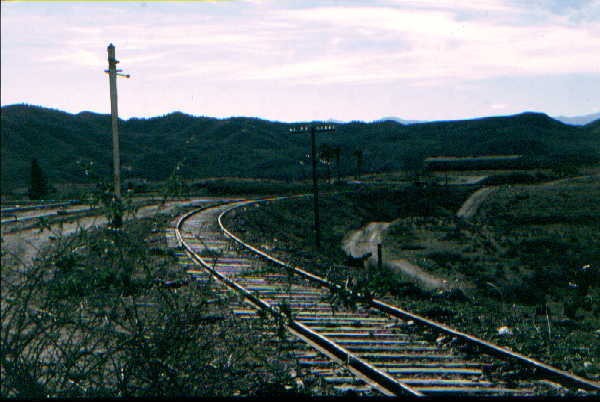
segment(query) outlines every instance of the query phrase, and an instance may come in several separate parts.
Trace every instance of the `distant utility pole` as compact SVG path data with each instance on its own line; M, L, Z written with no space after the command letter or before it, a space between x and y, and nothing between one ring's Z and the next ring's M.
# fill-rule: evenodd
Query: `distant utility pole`
M335 126L331 125L311 125L309 126L302 126L290 129L290 133L305 133L310 132L311 136L311 153L312 167L313 189L314 219L315 241L316 248L320 250L320 230L319 207L318 193L317 172L316 168L317 164L316 144L316 140L315 136L316 132L335 132Z
M122 221L121 189L120 180L120 159L119 144L118 121L118 113L117 90L116 80L117 76L121 76L127 78L131 75L119 74L122 70L116 68L116 64L120 62L115 57L115 46L111 43L108 47L108 61L109 69L104 71L109 74L110 94L111 107L112 127L113 153L114 194L115 207L114 218L112 224L113 227L122 227Z

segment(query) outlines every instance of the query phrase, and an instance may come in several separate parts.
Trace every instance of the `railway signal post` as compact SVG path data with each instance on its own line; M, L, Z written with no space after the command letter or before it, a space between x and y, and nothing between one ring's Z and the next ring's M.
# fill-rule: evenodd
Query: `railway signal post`
M320 132L335 132L335 126L331 125L311 125L307 126L305 125L289 129L291 133L310 133L311 137L311 152L312 168L313 190L314 223L315 237L315 245L318 250L320 247L320 226L318 192L318 181L316 168L317 166L316 143L315 133Z
M120 172L120 159L119 144L118 121L117 87L116 82L117 75L127 78L131 75L120 74L121 70L116 68L116 64L120 62L115 58L115 48L112 43L107 47L108 55L108 61L109 69L104 72L109 74L110 96L111 106L112 128L113 156L114 195L114 206L112 226L117 228L122 226L122 212L121 195Z

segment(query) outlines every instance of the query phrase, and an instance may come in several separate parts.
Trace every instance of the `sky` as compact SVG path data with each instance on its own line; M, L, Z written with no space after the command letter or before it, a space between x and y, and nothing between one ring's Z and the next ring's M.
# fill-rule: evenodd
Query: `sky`
M288 122L316 120L369 121L391 116L417 120L450 120L538 111L554 116L581 115L600 112L600 0L379 0L365 1L257 0L184 2L1 2L1 104L28 103L77 113L83 111L110 113L106 47L113 42L122 72L131 74L131 79L118 79L119 117L151 117L178 111L194 115L218 117L249 116Z

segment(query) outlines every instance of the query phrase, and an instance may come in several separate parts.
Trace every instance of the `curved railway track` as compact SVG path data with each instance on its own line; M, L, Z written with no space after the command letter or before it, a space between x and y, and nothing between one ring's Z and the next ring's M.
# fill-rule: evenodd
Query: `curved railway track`
M359 303L352 309L333 310L328 298L339 286L298 267L287 264L244 242L223 226L222 217L234 209L267 200L235 202L190 212L177 219L174 235L187 254L205 269L188 271L199 279L208 275L215 277L230 289L244 295L248 307L237 306L234 311L239 317L251 319L265 312L285 322L286 329L299 340L296 354L300 377L304 374L318 375L337 390L371 394L424 396L441 395L527 396L599 393L600 384L571 374L375 299Z

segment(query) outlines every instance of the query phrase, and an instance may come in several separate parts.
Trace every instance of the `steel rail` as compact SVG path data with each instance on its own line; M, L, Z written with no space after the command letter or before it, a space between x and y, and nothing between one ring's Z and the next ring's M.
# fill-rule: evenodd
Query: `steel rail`
M72 201L61 202L55 203L39 204L33 205L28 205L20 207L8 207L0 209L0 214L4 215L5 213L16 212L25 212L33 210L44 209L56 208L66 206L75 205L81 202L74 200Z
M31 229L37 226L45 219L52 219L58 217L62 219L56 221L48 222L51 225L72 222L80 218L99 216L104 216L104 208L95 206L93 207L84 207L74 210L59 210L52 212L39 215L20 217L17 215L7 215L2 217L5 218L9 216L13 218L1 220L1 225L7 225L8 229L3 230L3 234L14 233ZM161 200L151 200L147 203L140 203L133 208L141 208L159 204ZM31 210L40 209L49 209L53 207L46 208L34 208ZM75 205L79 203L74 201L69 205ZM220 205L215 203L213 206Z
M373 298L365 301L372 307L386 313L399 318L412 320L416 323L455 337L466 343L477 346L488 354L505 360L509 360L531 369L538 374L543 374L548 378L554 380L559 383L574 388L597 392L600 391L600 383L587 379L559 369L537 360L484 340L475 336L462 332L443 324ZM300 267L289 264L245 242L235 235L223 225L222 218L228 213L240 207L262 202L286 198L285 196L276 198L245 202L231 207L221 213L218 218L219 225L224 234L245 248L267 260L288 269L292 270L302 276L327 287L339 289L340 285L333 283ZM360 293L355 296L361 297Z
M67 211L59 210L55 212L46 213L44 214L24 217L20 217L17 215L8 215L3 217L12 217L12 219L1 220L1 224L6 224L18 222L21 223L33 221L38 220L42 218L48 218L58 216L69 217L86 212L93 211L96 209L92 208L82 208L80 209Z
M308 340L315 346L323 349L342 361L346 363L347 368L356 373L367 378L384 391L385 394L399 396L403 395L418 396L424 396L424 394L397 380L387 373L378 369L341 346L297 321L291 319L275 307L266 302L237 283L216 270L198 254L184 240L180 230L183 223L190 217L207 208L199 208L180 216L176 223L176 237L180 246L184 248L190 257L201 265L222 282L235 291L240 293L255 306L267 312L273 317L286 319L285 325ZM262 199L257 202L266 201L270 199Z

